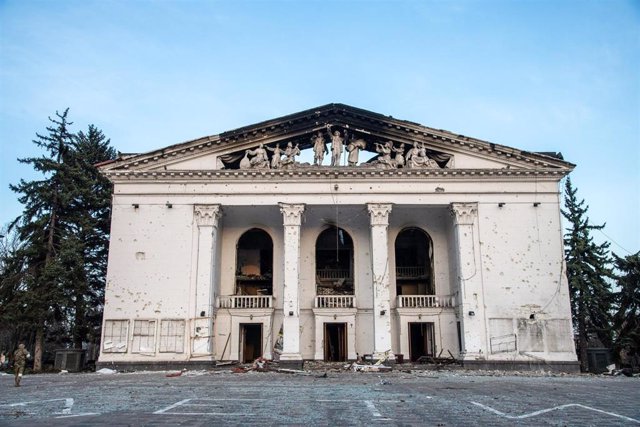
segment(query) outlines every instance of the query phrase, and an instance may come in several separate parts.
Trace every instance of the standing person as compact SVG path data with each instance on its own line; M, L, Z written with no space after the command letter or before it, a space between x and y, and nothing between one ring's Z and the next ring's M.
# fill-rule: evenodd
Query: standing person
M5 353L3 350L0 355L0 370L5 368L6 358Z
M15 386L19 387L23 375L26 362L26 359L30 356L29 352L25 348L25 346L22 342L18 347L18 348L14 353L14 360L15 382Z

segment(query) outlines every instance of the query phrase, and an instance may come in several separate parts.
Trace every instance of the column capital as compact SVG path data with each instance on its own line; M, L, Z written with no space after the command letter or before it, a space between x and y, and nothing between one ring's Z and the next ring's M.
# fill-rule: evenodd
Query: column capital
M477 203L450 203L450 211L454 219L455 225L473 225L475 219L477 215Z
M221 208L219 204L213 205L194 205L194 214L198 226L217 226L220 217L222 213Z
M370 222L372 226L377 225L388 226L388 221L389 215L392 209L392 204L388 203L368 203L367 207L370 214Z
M283 224L286 226L301 226L302 213L304 212L305 206L304 204L291 204L279 203L281 213L283 214Z

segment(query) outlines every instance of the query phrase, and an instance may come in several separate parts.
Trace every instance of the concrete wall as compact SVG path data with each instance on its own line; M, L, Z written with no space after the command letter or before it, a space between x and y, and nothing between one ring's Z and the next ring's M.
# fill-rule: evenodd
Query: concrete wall
M525 360L535 358L550 360L576 360L570 335L570 317L566 281L562 263L562 240L557 185L553 179L449 180L442 179L385 181L341 178L339 184L328 179L271 181L256 179L172 182L160 180L144 182L123 181L116 184L115 191L104 319L129 319L132 329L134 319L155 319L159 322L163 319L184 319L187 325L184 353L102 353L100 361L186 360L190 358L190 324L195 314L195 256L198 232L193 213L195 204L220 204L224 213L219 223L216 260L220 267L213 278L215 295L234 295L237 241L243 233L254 227L263 229L271 236L274 247L273 293L275 308L270 318L270 331L264 331L270 348L276 342L282 321L283 243L283 222L278 202L306 204L300 242L300 351L304 359L313 359L317 345L313 307L315 295L315 243L320 232L329 225L337 225L349 233L354 242L355 292L358 310L355 319L355 346L358 354L371 353L373 345L373 300L369 216L365 203L393 203L388 232L388 250L390 266L394 266L395 237L405 227L418 227L427 232L433 241L436 295L456 294L458 287L458 264L453 221L448 208L450 203L477 203L476 237L480 262L473 269L480 277L484 299L484 315L477 333L486 336L487 347L482 352L490 359ZM214 354L223 359L235 359L233 323L229 312L221 309L216 316ZM456 316L466 315L453 309L436 317L438 348L458 354ZM518 336L515 351L491 352L492 339L510 332ZM394 352L400 352L406 342L399 316L391 317ZM390 300L392 308L396 305L395 269L390 267Z

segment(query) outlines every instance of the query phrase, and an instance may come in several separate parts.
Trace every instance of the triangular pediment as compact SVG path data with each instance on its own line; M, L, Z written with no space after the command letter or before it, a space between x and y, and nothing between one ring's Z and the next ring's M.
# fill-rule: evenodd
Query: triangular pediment
M512 170L554 170L564 175L573 169L573 165L550 153L532 153L425 126L341 104L330 104L211 136L205 137L142 154L122 156L100 167L107 174L119 171L200 171L257 169L262 170L320 168L371 168L391 170L411 169ZM334 157L334 146L338 147L342 155Z

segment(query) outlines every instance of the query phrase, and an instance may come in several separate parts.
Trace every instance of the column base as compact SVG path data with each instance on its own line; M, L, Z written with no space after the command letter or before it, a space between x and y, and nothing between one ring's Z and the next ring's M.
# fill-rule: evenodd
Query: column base
M380 352L375 352L372 354L372 358L374 362L376 362L380 360L385 360L385 362L391 363L395 363L395 355L392 351L388 350L390 351Z
M462 361L482 361L486 360L486 357L484 353L476 352L473 353L467 352L461 358Z
M281 359L278 364L279 368L289 369L302 370L304 365L304 361L302 359L298 360L283 360Z
M282 362L283 361L302 361L302 357L300 353L284 353L284 352L280 354L280 358L278 359Z

